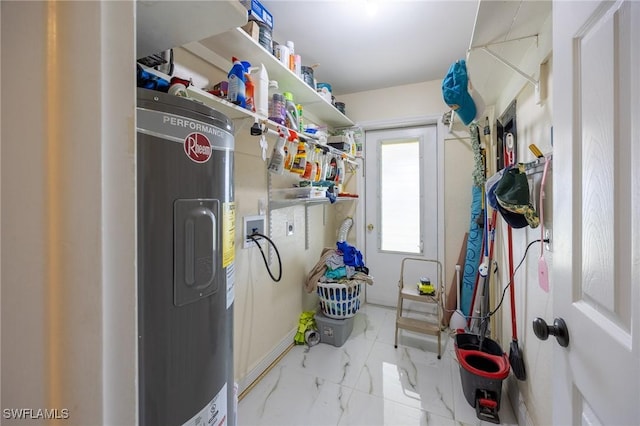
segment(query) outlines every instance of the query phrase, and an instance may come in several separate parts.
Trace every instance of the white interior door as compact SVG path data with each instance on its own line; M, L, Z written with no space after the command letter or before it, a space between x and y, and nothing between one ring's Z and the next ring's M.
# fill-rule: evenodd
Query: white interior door
M409 128L367 131L365 137L366 224L365 253L366 262L375 283L366 289L366 302L390 306L396 306L401 262L403 257L421 257L439 260L439 226L438 189L439 184L437 130L435 125ZM437 277L434 263L433 270L416 271L415 275L428 277L435 281Z
M640 110L639 105L640 3L632 1L604 2L562 2L553 4L554 118L554 240L553 279L554 315L566 320L570 341L567 348L560 347L553 339L554 396L553 419L557 425L637 425L640 421L640 171Z

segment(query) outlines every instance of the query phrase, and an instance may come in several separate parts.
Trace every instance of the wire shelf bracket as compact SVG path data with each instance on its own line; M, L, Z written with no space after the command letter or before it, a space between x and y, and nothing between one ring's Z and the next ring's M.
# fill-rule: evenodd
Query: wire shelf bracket
M518 67L489 48L496 45L509 42L532 38L536 38L536 43L537 45L539 34L531 35L483 45L470 47L467 52L467 57L472 50L481 50L496 60L509 68L524 78L528 82L534 86L536 104L540 104L542 102L541 95L541 79L543 75L542 68L540 74L540 79L537 80L523 71ZM545 64L541 64L542 67Z

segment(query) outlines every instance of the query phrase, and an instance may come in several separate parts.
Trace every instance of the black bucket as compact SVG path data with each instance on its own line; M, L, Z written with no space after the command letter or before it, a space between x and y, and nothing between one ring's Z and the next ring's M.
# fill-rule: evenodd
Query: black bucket
M503 351L499 344L492 339L484 338L481 344L479 337L472 334L460 333L455 335L455 349L460 368L461 382L465 398L470 405L475 408L479 418L485 420L494 421L485 415L481 418L481 412L485 409L492 410L494 418L498 418L496 414L500 407L502 381L508 376L510 368L508 356Z

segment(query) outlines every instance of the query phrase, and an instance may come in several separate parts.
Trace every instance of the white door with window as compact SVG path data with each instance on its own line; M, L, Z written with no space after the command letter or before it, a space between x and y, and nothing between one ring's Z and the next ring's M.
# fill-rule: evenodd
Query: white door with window
M569 335L569 346L561 347L552 336L548 344L554 344L553 369L553 421L559 425L637 425L640 421L640 46L640 2L630 1L606 2L562 2L553 3L554 153L553 284L554 316L565 320Z
M417 257L441 260L439 255L441 243L440 221L442 220L439 207L438 187L442 184L439 172L440 154L438 150L437 128L435 124L421 127L367 131L365 137L365 200L365 221L366 225L365 254L366 262L375 284L366 288L366 302L388 306L396 306L401 260L405 257ZM433 280L437 278L435 269L416 272L419 276L426 275Z

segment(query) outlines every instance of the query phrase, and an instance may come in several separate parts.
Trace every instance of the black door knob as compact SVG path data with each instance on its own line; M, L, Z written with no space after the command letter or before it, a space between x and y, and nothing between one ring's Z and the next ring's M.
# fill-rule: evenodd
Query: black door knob
M551 335L555 336L559 344L563 347L567 347L569 343L569 333L565 321L561 318L556 318L552 326L549 326L544 319L538 317L533 320L533 329L536 336L542 340L547 340L548 336Z

